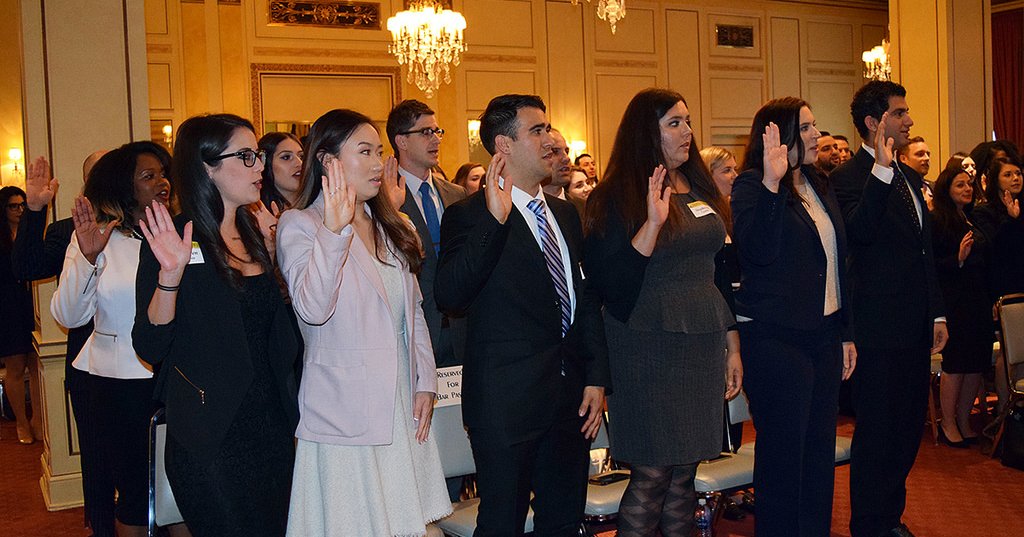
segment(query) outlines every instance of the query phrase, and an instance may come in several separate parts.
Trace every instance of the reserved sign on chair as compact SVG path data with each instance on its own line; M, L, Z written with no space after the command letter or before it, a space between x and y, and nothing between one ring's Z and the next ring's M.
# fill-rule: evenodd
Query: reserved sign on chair
M452 366L454 367L439 368L436 370L437 378L436 408L461 404L462 366Z

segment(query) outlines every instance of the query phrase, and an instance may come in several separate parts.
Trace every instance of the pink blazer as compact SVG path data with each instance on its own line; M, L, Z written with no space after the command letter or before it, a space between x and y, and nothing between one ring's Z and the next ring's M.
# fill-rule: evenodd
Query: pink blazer
M277 231L277 257L289 290L305 345L303 373L299 393L300 420L295 436L308 441L344 445L379 445L391 443L395 407L398 347L386 292L372 254L349 225L337 235L323 226L323 203L321 195L308 209L287 211L281 216ZM403 278L412 392L436 392L436 376L433 352L421 306L422 298L415 276L406 270ZM410 411L409 428L415 428Z

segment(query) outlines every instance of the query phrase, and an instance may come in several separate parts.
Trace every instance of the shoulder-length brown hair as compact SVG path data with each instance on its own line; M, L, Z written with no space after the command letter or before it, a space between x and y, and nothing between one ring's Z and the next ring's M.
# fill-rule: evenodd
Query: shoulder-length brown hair
M624 223L629 235L635 233L647 219L646 203L649 178L657 166L665 164L662 146L659 120L677 103L687 101L678 93L668 89L648 88L634 96L623 115L603 177L589 197L584 219L584 233L603 232L609 214L616 214ZM707 167L700 156L696 141L690 143L688 160L677 169L688 179L693 192L711 205L714 210L724 217L729 214L728 204L715 186ZM671 203L665 229L670 237L680 231L682 217L678 206Z
M327 173L323 163L327 155L338 155L341 147L358 127L364 124L374 126L369 117L354 111L345 109L336 109L327 112L315 121L309 132L307 159L304 163L302 178L303 186L296 205L300 210L309 207L322 192L322 179ZM378 195L365 202L370 209L370 216L373 223L374 254L382 263L387 263L387 251L404 261L412 273L418 274L422 265L423 254L418 235L385 195ZM398 251L392 250L392 244Z

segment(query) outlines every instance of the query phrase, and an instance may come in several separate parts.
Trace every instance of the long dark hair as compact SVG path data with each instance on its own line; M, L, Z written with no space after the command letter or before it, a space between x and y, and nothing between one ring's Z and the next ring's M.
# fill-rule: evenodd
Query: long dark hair
M2 225L2 229L0 229L0 251L7 252L11 251L13 247L13 233L9 226L6 217L6 213L7 205L12 197L17 196L21 196L23 200L27 200L27 196L24 190L15 186L5 186L0 189L0 207L4 212L4 217ZM25 217L24 210L21 218Z
M999 175L1005 166L1012 165L1021 168L1020 164L1005 158L998 158L992 160L984 172L987 183L985 193L986 203L999 213L1006 215L1007 211L1002 199L1003 190L999 185ZM1023 194L1016 194L1015 199L1021 199ZM978 173L982 173L980 169Z
M584 233L603 232L607 216L614 211L623 221L629 235L635 233L643 224L647 217L646 201L648 190L648 180L656 166L665 164L662 146L659 120L677 103L687 101L678 93L668 89L649 88L638 93L628 105L619 126L604 176L588 199L584 220ZM695 138L690 143L688 160L677 169L689 180L692 191L708 203L726 221L731 220L728 204L715 185L708 170L701 157ZM668 219L665 226L668 237L680 232L682 216L677 204L670 204Z
M194 236L204 249L204 254L209 256L218 272L237 288L241 287L241 273L230 266L229 259L232 255L220 233L220 226L225 217L223 201L220 192L209 175L206 167L217 168L222 162L212 160L225 151L236 131L243 128L255 132L252 124L246 119L230 114L214 114L190 117L179 128L172 161L172 175L174 190L178 193L183 215L193 222ZM258 263L265 272L273 272L273 265L257 223L247 205L236 208L234 218L244 248L254 262Z
M335 109L326 113L316 120L309 131L308 140L309 149L303 169L303 186L296 207L303 210L313 204L322 191L322 177L327 175L323 163L326 156L338 154L342 145L360 125L366 124L373 127L373 123L367 116L351 110ZM412 273L418 274L422 265L422 251L418 236L384 195L378 195L365 202L371 208L370 217L373 224L374 254L381 262L388 263L386 252L390 252L404 261ZM382 231L391 242L383 240ZM392 250L392 243L399 252Z
M933 187L932 209L931 214L936 229L945 232L950 233L966 225L965 217L960 213L950 195L951 186L955 179L961 174L969 176L962 168L962 159L955 159L951 158L936 180ZM977 199L976 193L978 181L974 181L972 185L972 200ZM973 201L965 209L966 213L974 203Z
M138 201L135 195L134 178L139 156L146 154L152 155L158 160L165 174L170 174L171 156L164 147L150 141L139 141L125 144L104 154L91 169L82 194L92 203L98 223L120 220L119 226L123 232L131 229L138 223L132 220L138 207Z
M487 168L484 166L475 162L467 162L458 168L453 183L465 188L469 174L472 170L478 167Z
M820 195L824 189L824 183L811 165L803 165L803 157L807 149L804 144L799 129L801 108L810 106L807 102L795 97L786 97L772 100L761 107L755 115L744 155L743 172L750 169L763 170L764 162L763 158L764 146L762 136L767 126L773 122L779 127L780 143L787 146L787 153L796 148L798 162L788 164L787 173L782 176L780 184L786 187L792 195L799 199L799 195L793 188L792 172L798 168L806 176L811 184Z
M271 203L275 202L281 210L291 208L291 204L277 188L274 176L273 164L278 145L286 139L290 139L302 147L300 140L294 134L283 132L272 132L264 135L258 142L258 148L264 151L266 156L266 162L262 174L262 184L260 194L261 200L267 208L271 208ZM300 184L299 190L301 194L302 185Z

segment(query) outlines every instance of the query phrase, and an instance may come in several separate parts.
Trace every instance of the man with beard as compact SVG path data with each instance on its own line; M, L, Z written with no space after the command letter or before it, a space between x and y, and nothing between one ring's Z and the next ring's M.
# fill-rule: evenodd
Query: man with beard
M543 184L543 189L545 194L565 200L565 188L569 185L572 175L572 168L571 161L569 157L569 147L563 135L557 130L552 128L550 133L554 141L552 148L553 168L549 180Z
M829 176L834 169L840 164L840 154L838 145L834 137L826 131L822 131L820 136L817 141L817 158L814 164L815 168L825 176Z

